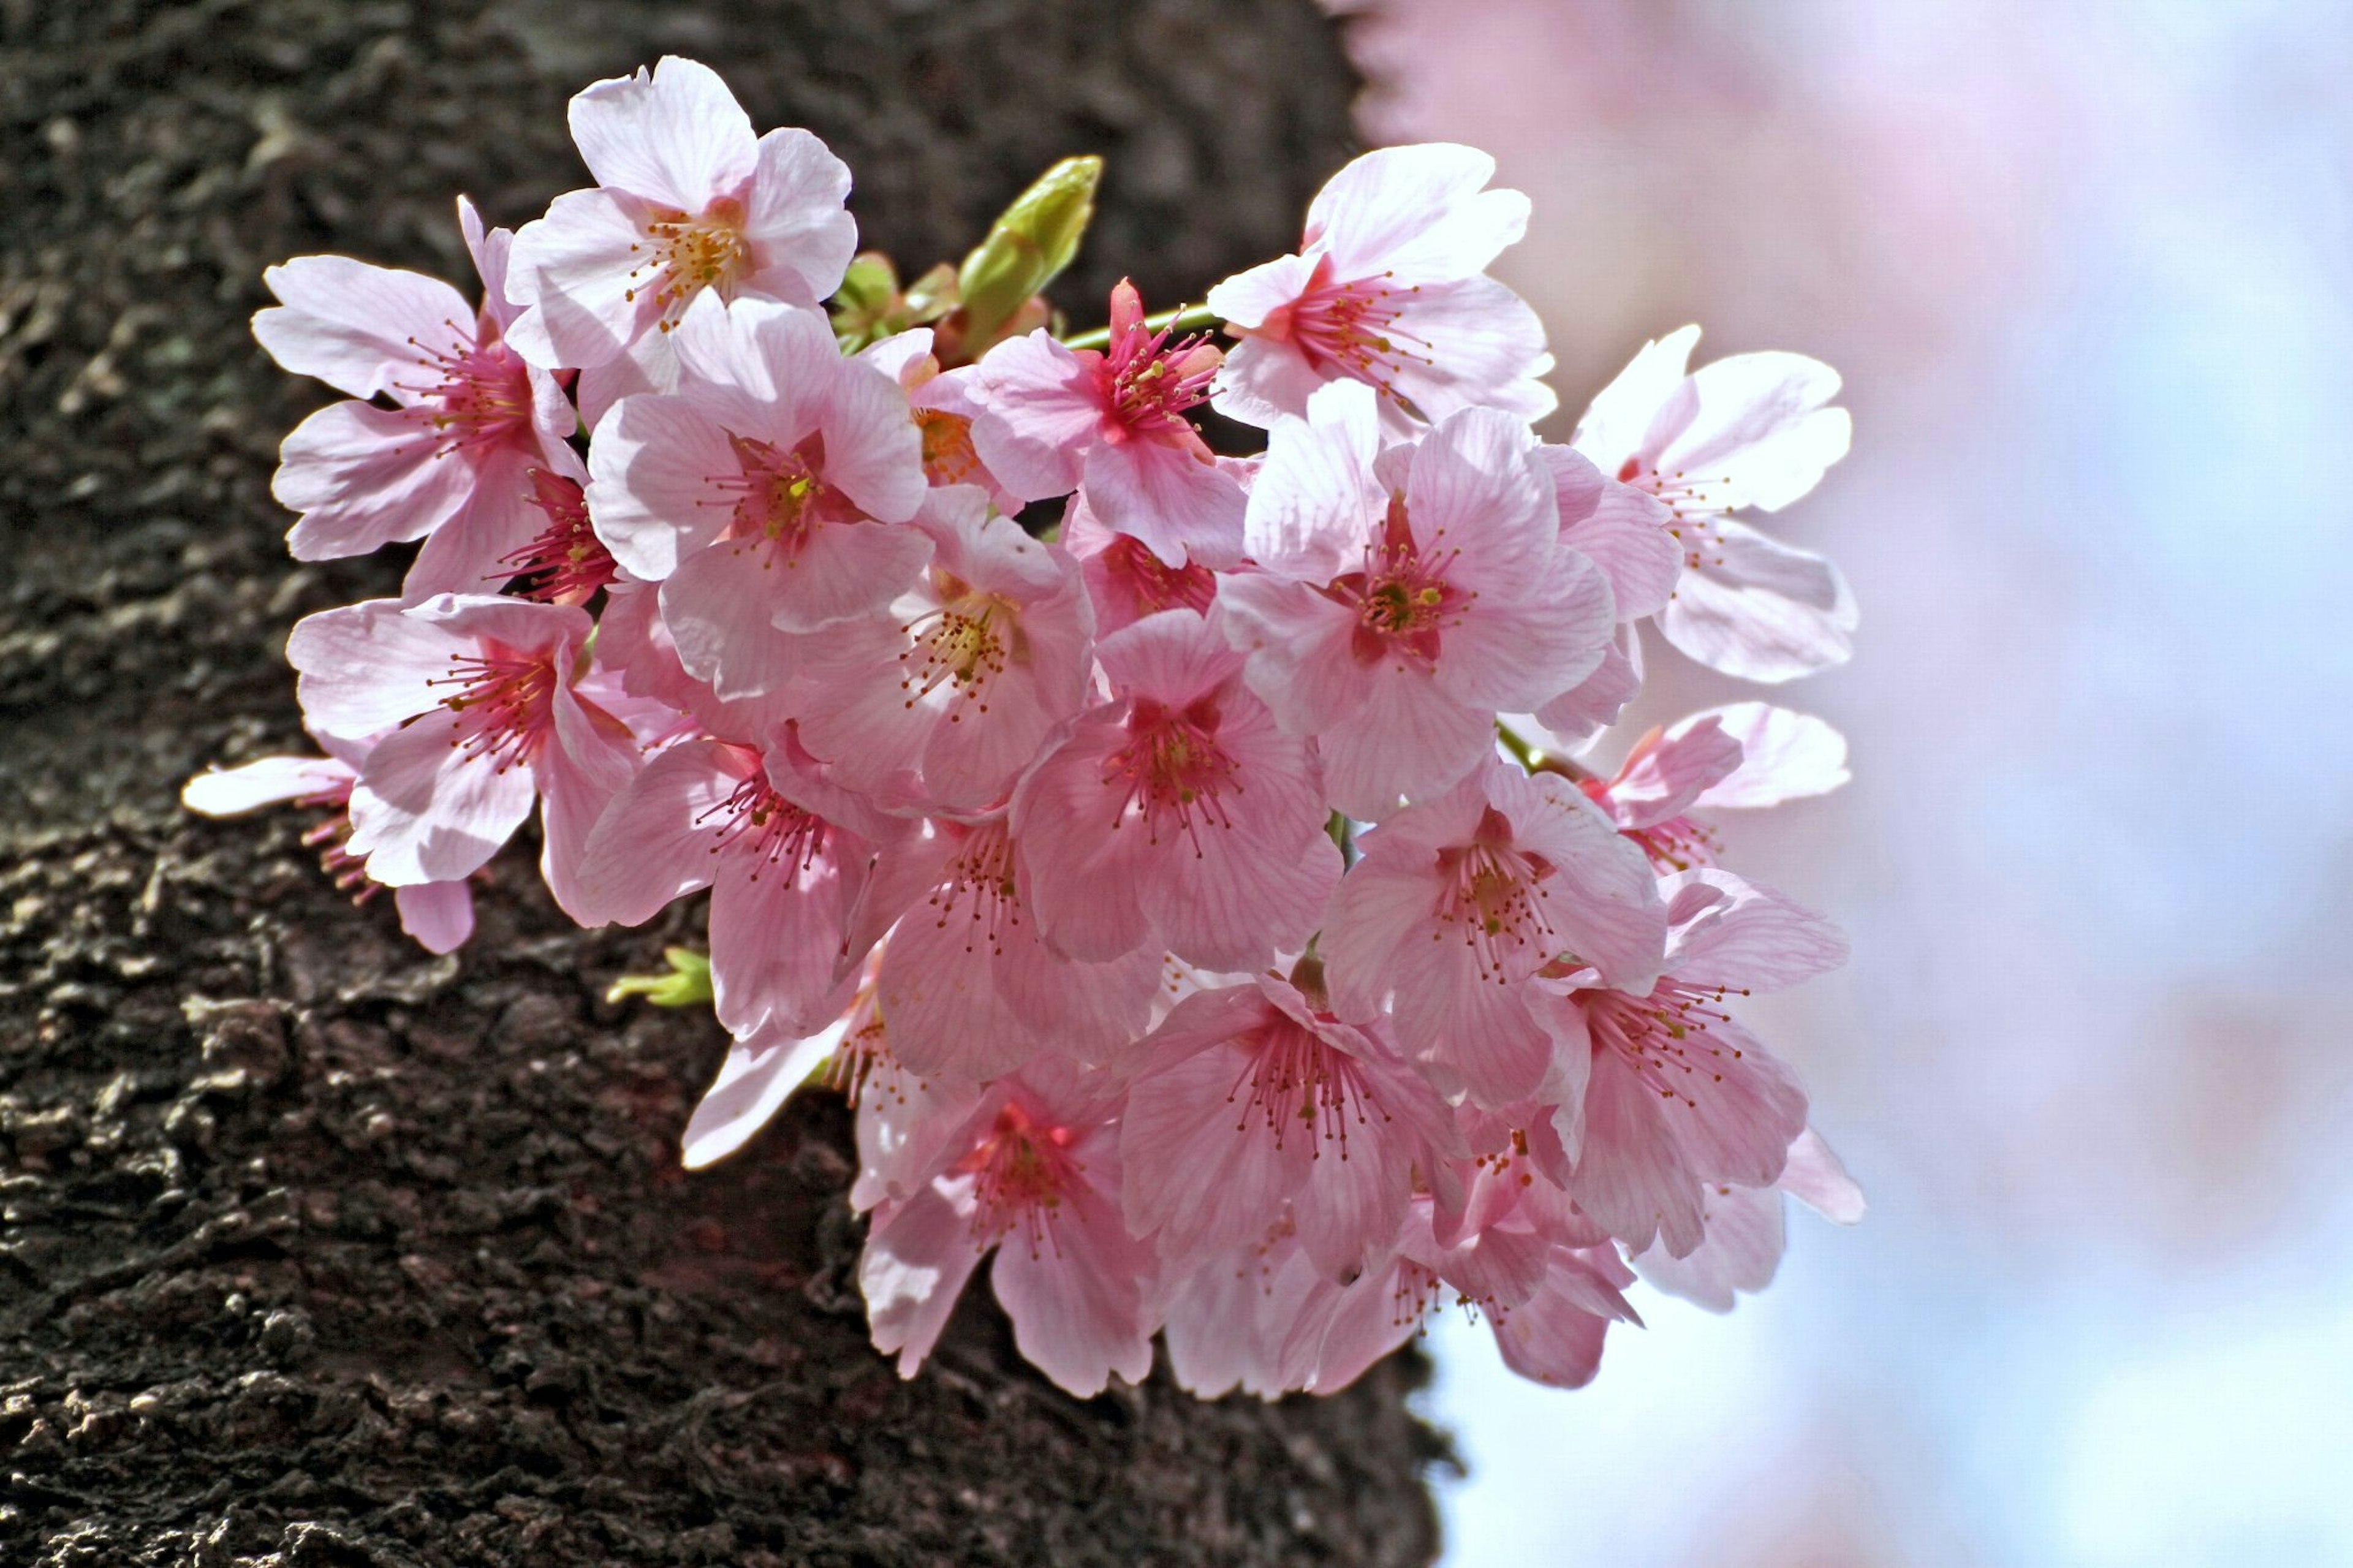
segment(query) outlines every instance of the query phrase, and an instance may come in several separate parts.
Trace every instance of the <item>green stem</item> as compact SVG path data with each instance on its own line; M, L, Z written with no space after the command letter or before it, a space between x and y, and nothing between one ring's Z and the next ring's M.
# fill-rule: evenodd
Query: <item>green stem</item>
M1504 748L1527 770L1533 773L1543 760L1542 754L1524 737L1499 720L1495 725L1497 735Z
M1192 306L1145 317L1145 325L1153 331L1172 329L1179 334L1213 328L1222 323L1222 317L1206 306ZM1102 351L1109 348L1111 330L1104 326L1061 339L1071 349Z

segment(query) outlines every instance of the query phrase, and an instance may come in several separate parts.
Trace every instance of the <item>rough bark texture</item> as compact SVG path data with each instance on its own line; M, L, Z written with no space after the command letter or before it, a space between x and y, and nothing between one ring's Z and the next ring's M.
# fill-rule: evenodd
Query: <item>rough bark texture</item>
M574 89L676 48L719 63L760 122L810 125L852 163L864 235L914 266L959 253L1001 201L1057 154L1104 151L1111 180L1089 260L1060 294L1089 317L1120 264L1166 302L1283 245L1314 184L1345 154L1347 78L1329 26L1301 0L744 0L704 6L586 0L0 0L0 1560L42 1564L1427 1563L1436 1531L1419 1474L1440 1446L1403 1408L1420 1365L1406 1357L1334 1400L1198 1405L1165 1382L1074 1402L1022 1366L994 1304L974 1291L930 1369L906 1384L865 1344L840 1108L800 1108L722 1170L685 1176L674 1139L722 1045L711 1021L603 1004L601 989L681 930L580 934L554 914L519 845L487 877L476 944L441 962L406 944L385 902L353 910L307 860L300 813L209 826L177 811L176 784L202 763L301 746L282 637L298 615L393 587L396 561L296 568L266 488L279 437L327 394L269 367L246 333L265 263L321 249L466 276L449 202L463 188L512 225L581 178L562 114Z

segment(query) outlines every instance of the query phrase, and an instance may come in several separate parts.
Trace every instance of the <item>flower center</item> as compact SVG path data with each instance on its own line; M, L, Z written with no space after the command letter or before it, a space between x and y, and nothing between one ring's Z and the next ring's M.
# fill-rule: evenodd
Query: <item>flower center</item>
M981 482L982 466L971 436L971 419L965 416L937 408L916 408L913 414L920 434L923 465L927 482L934 486Z
M553 697L559 681L552 658L545 653L523 654L486 640L480 654L452 656L448 675L427 681L428 687L457 687L457 692L439 700L438 707L451 714L451 743L469 762L488 756L499 773L534 758L552 725ZM412 723L429 715L419 715L405 722Z
M752 858L751 880L757 881L764 871L784 866L788 879L796 879L825 856L828 824L786 799L774 789L755 760L754 772L740 781L726 798L696 816L696 826L711 826L714 837L707 853L733 852Z
M1392 656L1410 667L1433 668L1440 653L1443 633L1460 622L1479 595L1452 587L1445 575L1461 551L1444 544L1444 530L1438 531L1426 554L1410 532L1402 495L1395 495L1378 537L1366 546L1364 570L1340 578L1333 586L1334 596L1356 608L1358 621L1352 638L1352 653L1360 663L1372 664Z
M1291 305L1287 323L1288 335L1318 369L1327 365L1397 397L1396 379L1409 362L1434 367L1430 343L1399 326L1400 318L1419 286L1399 289L1387 280L1391 274L1344 282L1332 281L1330 258L1321 258L1308 289Z
M977 591L948 573L934 568L931 579L940 605L903 625L913 642L898 658L908 667L900 682L909 709L944 684L949 685L949 722L960 722L963 713L960 700L970 702L980 714L987 713L989 682L1008 668L1010 644L1018 643L1018 612L1003 600Z
M1207 401L1223 355L1200 333L1169 342L1170 327L1153 331L1137 318L1114 332L1101 370L1106 378L1110 420L1119 432L1175 437L1198 446L1199 437L1184 412Z
M1083 1169L1070 1151L1077 1137L1071 1130L1036 1117L1018 1101L1008 1100L999 1111L990 1132L956 1165L956 1172L975 1176L974 1235L984 1242L999 1239L1018 1226L1025 1232L1033 1258L1050 1247L1060 1254L1053 1228L1065 1198L1073 1192Z
M969 931L965 951L971 952L976 942L986 941L994 957L1004 954L1004 931L1021 924L1022 902L1015 870L1013 844L1001 820L974 830L944 870L942 882L934 888L926 902L937 914L936 926L944 931L959 904L965 904Z
M1308 1134L1310 1158L1320 1158L1322 1142L1335 1143L1339 1159L1345 1161L1350 1121L1363 1126L1378 1109L1356 1059L1331 1047L1288 1017L1282 1017L1239 1041L1250 1059L1229 1093L1228 1100L1243 1106L1235 1130L1246 1131L1254 1119L1271 1131L1278 1151L1295 1125Z
M730 432L727 438L740 470L736 474L712 476L708 481L720 496L697 504L728 506L732 517L723 535L739 555L751 551L763 554L763 568L772 567L780 560L787 569L796 568L814 527L836 520L839 510L822 479L822 437L813 436L791 449Z
M1237 765L1218 744L1220 714L1214 697L1205 697L1179 710L1147 698L1134 700L1126 721L1127 742L1105 759L1102 778L1106 787L1124 787L1114 829L1133 813L1143 817L1151 844L1160 843L1163 824L1193 843L1197 857L1201 853L1198 832L1204 821L1215 828L1231 826L1224 795L1242 793Z
M398 389L418 397L408 416L429 431L437 457L494 445L527 428L533 406L528 367L493 335L496 328L486 326L480 342L453 321L444 321L452 337L448 347L435 347L412 336L406 341L418 352L417 363L434 380L417 384L399 384Z
M1099 554L1104 569L1134 602L1137 618L1166 609L1182 606L1205 616L1216 594L1216 580L1211 571L1192 561L1180 567L1170 567L1138 539L1121 533Z
M1643 1084L1662 1097L1696 1108L1694 1091L1704 1084L1722 1082L1721 1065L1742 1058L1741 1049L1719 1043L1709 1035L1710 1026L1730 1020L1721 1006L1727 995L1748 994L1725 987L1694 986L1670 977L1662 979L1646 997L1603 990L1578 993L1596 1053L1611 1048L1620 1053Z
M644 225L644 240L631 245L631 254L646 258L631 269L624 299L634 303L641 293L649 293L659 305L658 330L670 332L689 302L705 288L719 287L725 296L751 251L742 228L746 216L739 201L722 197L697 217L674 209L655 211Z
M581 605L617 575L617 564L590 525L582 487L573 479L535 468L528 472L533 489L529 499L548 519L547 527L530 542L501 558L505 572L488 574L487 581L507 576L515 579L520 595L542 602Z
M1482 977L1500 983L1525 976L1551 958L1561 945L1549 919L1547 881L1555 868L1542 857L1515 848L1508 821L1491 806L1485 812L1471 844L1440 851L1437 868L1445 880L1436 912L1441 929L1432 936L1442 939L1445 926L1452 926L1475 955Z

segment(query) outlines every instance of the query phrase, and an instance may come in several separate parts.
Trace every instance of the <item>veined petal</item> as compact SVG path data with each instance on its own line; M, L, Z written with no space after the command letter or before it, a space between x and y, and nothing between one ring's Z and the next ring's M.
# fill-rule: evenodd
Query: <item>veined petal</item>
M437 349L470 342L476 313L453 287L438 279L337 256L308 256L264 269L263 281L282 303L259 311L251 322L256 338L283 369L314 377L357 399L390 393L403 402L398 384L405 379L439 379L419 370L426 344Z
M1717 520L1693 552L1701 557L1683 573L1672 600L1660 617L1660 628L1675 647L1700 663L1724 673L1757 681L1779 682L1843 663L1850 656L1857 610L1844 579L1834 566L1820 557L1789 547L1730 520Z
M666 55L652 71L601 80L575 95L567 110L570 129L583 158L600 185L617 188L691 215L700 215L712 197L746 180L758 157L750 120L715 70L692 59Z

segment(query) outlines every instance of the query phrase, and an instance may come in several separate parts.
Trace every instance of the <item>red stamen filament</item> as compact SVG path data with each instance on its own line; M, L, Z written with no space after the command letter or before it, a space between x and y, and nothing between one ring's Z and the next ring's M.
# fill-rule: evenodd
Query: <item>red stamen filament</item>
M1288 1017L1267 1025L1253 1036L1238 1042L1249 1054L1249 1060L1229 1092L1228 1100L1243 1106L1235 1130L1246 1131L1255 1117L1272 1131L1278 1151L1294 1121L1311 1131L1310 1158L1320 1158L1322 1142L1335 1142L1340 1160L1346 1161L1349 1121L1364 1126L1378 1107L1355 1058L1329 1046Z
M1696 1109L1694 1091L1705 1084L1722 1082L1722 1066L1743 1056L1740 1048L1718 1044L1708 1035L1711 1025L1730 1020L1720 1007L1728 994L1747 994L1729 988L1696 986L1671 978L1662 979L1646 998L1607 990L1579 994L1596 1051L1615 1048L1630 1066L1640 1080L1659 1095Z
M1131 812L1143 817L1150 844L1160 843L1163 819L1173 820L1174 831L1193 844L1197 858L1201 853L1199 826L1231 827L1225 794L1242 795L1238 766L1218 744L1219 713L1214 699L1203 699L1180 710L1145 698L1134 700L1126 722L1129 742L1106 759L1101 779L1106 787L1124 786L1113 828L1123 826Z

